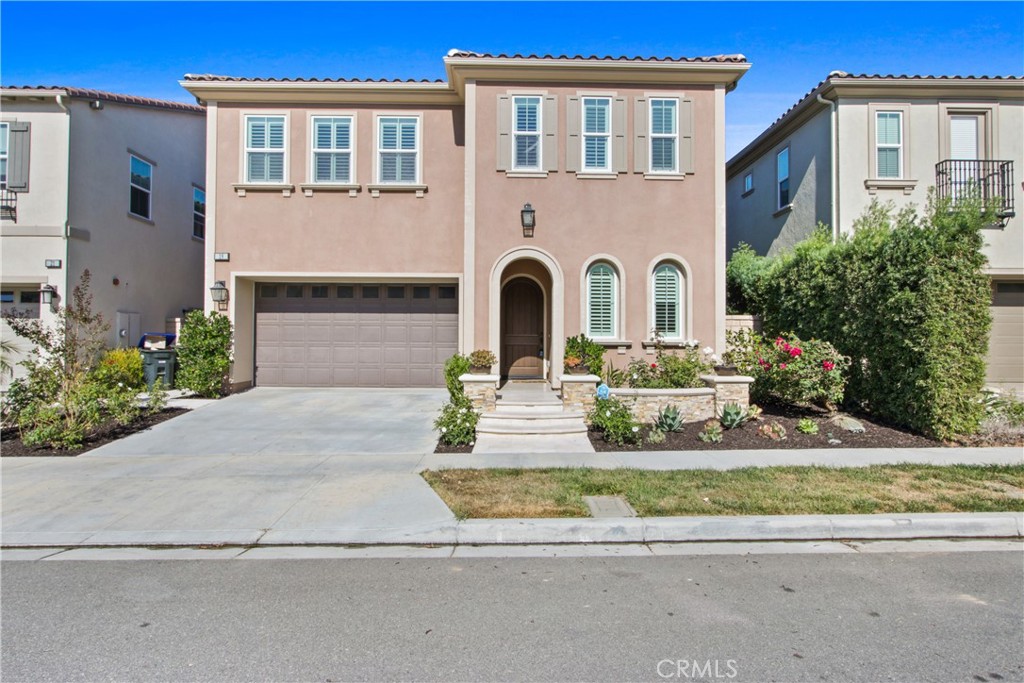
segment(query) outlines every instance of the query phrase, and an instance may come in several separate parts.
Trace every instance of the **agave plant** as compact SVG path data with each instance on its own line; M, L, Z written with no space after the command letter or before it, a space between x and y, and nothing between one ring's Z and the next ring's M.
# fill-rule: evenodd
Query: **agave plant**
M742 406L737 403L727 403L723 406L720 419L722 426L726 429L733 429L742 425L748 419L748 413Z
M664 433L681 431L683 424L683 420L679 409L672 405L668 405L660 411L653 425L653 429Z

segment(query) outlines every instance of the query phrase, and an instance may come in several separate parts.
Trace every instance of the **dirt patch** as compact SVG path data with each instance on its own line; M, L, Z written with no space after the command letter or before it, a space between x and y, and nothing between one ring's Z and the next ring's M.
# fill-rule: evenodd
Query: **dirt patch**
M455 454L459 454L472 453L474 446L472 445L451 445L438 441L434 453Z
M145 414L138 420L126 426L110 425L86 439L80 447L73 449L55 449L43 447L31 447L23 444L16 428L5 428L0 435L0 456L5 457L73 457L144 430L190 411L183 408L168 408L154 414Z

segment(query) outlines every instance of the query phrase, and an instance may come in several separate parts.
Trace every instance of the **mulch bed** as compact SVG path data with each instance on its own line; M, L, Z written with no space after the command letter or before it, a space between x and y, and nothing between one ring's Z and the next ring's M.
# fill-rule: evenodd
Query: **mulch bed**
M473 445L450 445L439 441L433 453L456 454L472 453L473 449Z
M704 428L705 422L686 423L681 431L666 434L665 442L650 444L645 437L638 445L617 446L604 440L603 433L591 429L588 435L595 450L599 452L620 451L736 450L761 449L941 447L952 445L883 424L861 415L852 416L866 428L863 433L848 432L829 422L829 417L822 413L790 407L766 406L760 421L750 421L738 428L724 431L721 443L703 442L697 436ZM786 439L774 440L757 433L759 426L777 421L785 428ZM795 428L801 418L810 418L818 424L819 434L802 434ZM641 428L645 436L648 430Z
M0 457L73 457L141 431L190 411L184 408L167 408L156 414L145 414L138 420L126 426L111 425L102 429L86 439L80 447L68 450L25 446L20 440L17 428L5 428L0 435Z

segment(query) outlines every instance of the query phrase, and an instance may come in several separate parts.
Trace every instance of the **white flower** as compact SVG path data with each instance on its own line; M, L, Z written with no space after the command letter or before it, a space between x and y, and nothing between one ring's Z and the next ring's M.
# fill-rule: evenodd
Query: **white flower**
M709 346L707 347L706 347L702 350L704 354L708 355L712 355L714 353L714 349Z
M718 364L722 363L721 362L721 357L716 354L712 354L710 359L713 363Z
M610 410L606 410L606 417L610 417L611 413Z
M464 414L466 413L466 409L464 408L463 407L460 411L460 414Z
M635 433L636 433L639 431L639 427L637 426L633 426L632 428L632 432Z
M447 428L446 427L442 427L440 431L441 431L442 435L443 434L447 432Z
M637 379L638 378L638 374L637 373L633 373L632 377L633 379Z
M123 388L124 386L123 382L118 382L118 387L122 387Z

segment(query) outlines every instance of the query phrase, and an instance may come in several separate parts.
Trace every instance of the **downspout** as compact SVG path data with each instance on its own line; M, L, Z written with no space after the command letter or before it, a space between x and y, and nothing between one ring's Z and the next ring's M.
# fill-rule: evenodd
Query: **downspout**
M839 190L838 183L838 117L837 102L823 98L820 93L815 97L819 103L828 105L831 109L830 118L830 144L831 148L830 161L830 217L833 236L833 242L837 242L840 237L838 195Z

